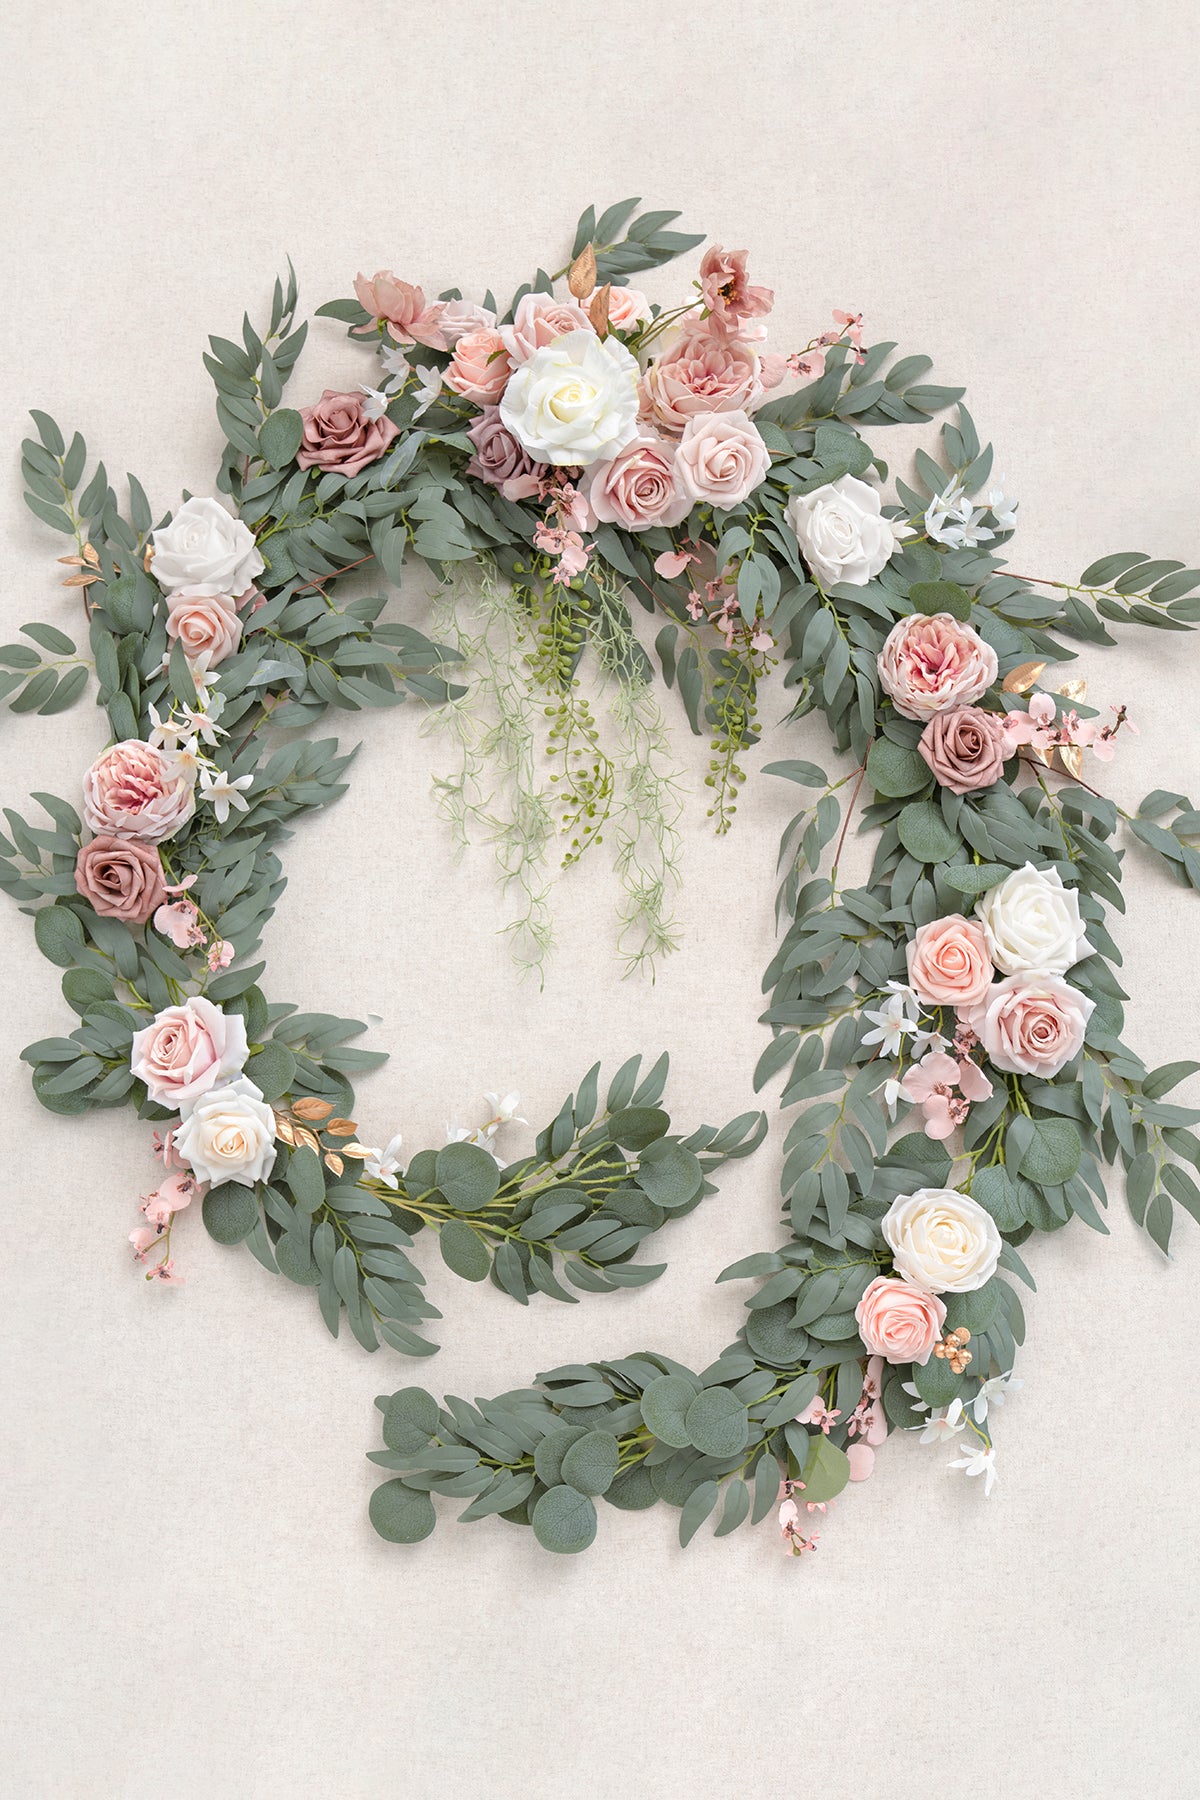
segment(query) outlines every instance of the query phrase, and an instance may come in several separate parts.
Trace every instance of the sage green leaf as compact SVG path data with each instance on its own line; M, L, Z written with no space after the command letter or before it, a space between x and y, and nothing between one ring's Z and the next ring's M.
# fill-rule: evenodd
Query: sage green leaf
M1062 1185L1075 1173L1079 1165L1082 1147L1078 1130L1071 1121L1064 1119L1033 1120L1033 1135L1021 1158L1020 1173L1029 1180L1042 1187Z
M634 1511L645 1510L657 1503L658 1496L652 1483L650 1471L644 1463L638 1463L619 1474L604 1495L607 1502L621 1510Z
M750 1510L751 1498L750 1490L743 1478L736 1477L726 1486L724 1506L721 1519L714 1533L714 1537L722 1537L737 1529L745 1520Z
M455 1143L447 1146L436 1154L434 1179L438 1188L455 1210L467 1212L481 1210L494 1197L499 1186L500 1174L495 1159L479 1146L466 1143Z
M829 1437L820 1431L811 1437L802 1475L805 1501L810 1504L826 1503L841 1492L849 1480L849 1463L845 1451L833 1443Z
M917 612L930 616L940 613L947 613L961 622L969 619L973 604L973 598L969 592L957 584L947 581L938 580L913 584L909 591L909 599Z
M703 1172L697 1156L681 1144L660 1139L649 1144L642 1154L634 1179L638 1187L657 1205L669 1211L686 1205L694 1199L703 1181Z
M612 1115L607 1126L608 1134L614 1142L628 1149L643 1151L651 1144L664 1136L670 1125L669 1115L659 1109L650 1107L631 1107Z
M264 422L258 434L258 441L263 457L273 469L281 469L295 458L301 444L303 432L303 421L299 412L289 408L282 408L271 414Z
M534 1452L534 1466L538 1479L548 1488L560 1485L565 1479L562 1472L563 1459L574 1444L589 1434L588 1427L580 1425L565 1425L552 1430L536 1445Z
M954 1372L948 1360L938 1359L932 1356L926 1364L913 1366L912 1380L922 1398L933 1408L945 1407L961 1393L964 1378Z
M985 1333L995 1317L1005 1285L994 1276L981 1287L970 1292L945 1295L946 1314L945 1329L951 1331L964 1327L974 1335Z
M651 1382L642 1394L640 1403L643 1420L650 1431L662 1442L674 1448L687 1448L691 1443L686 1422L688 1410L697 1396L697 1385L688 1377L681 1375L665 1375Z
M437 1431L439 1422L439 1408L433 1396L419 1387L411 1386L396 1392L388 1398L384 1412L382 1433L385 1444L392 1450L411 1455L425 1449Z
M946 862L959 848L960 839L947 825L939 807L932 801L924 800L911 803L903 809L897 821L897 829L902 845L917 861L928 864Z
M34 931L38 948L47 959L58 966L66 968L77 963L84 946L84 934L82 922L77 913L67 906L55 904L41 909L34 916Z
M305 1145L291 1151L285 1175L285 1180L298 1206L308 1213L314 1212L325 1199L325 1180L320 1159L312 1149Z
M296 1057L286 1046L277 1040L271 1040L249 1057L244 1073L260 1090L265 1101L269 1103L279 1100L291 1089L296 1077Z
M204 1199L202 1205L203 1222L210 1236L220 1244L230 1246L239 1243L249 1235L259 1218L258 1204L253 1190L238 1183L229 1182L211 1189Z
M883 736L875 739L868 754L866 768L867 778L877 793L888 798L898 798L914 793L927 786L933 779L930 767L916 749L902 746Z
M716 1505L720 1490L716 1480L707 1480L693 1490L686 1499L682 1507L679 1527L679 1540L682 1547L687 1546L701 1525L709 1516Z
M1002 1233L1017 1232L1025 1222L1025 1213L1020 1200L1018 1185L1012 1181L1002 1166L998 1165L977 1170L970 1183L970 1196L989 1213Z
M593 1500L565 1484L550 1488L538 1498L532 1513L532 1527L539 1542L546 1550L560 1554L574 1554L583 1551L594 1541L597 1528L597 1516Z
M983 894L999 884L1011 871L1003 865L994 863L982 863L957 866L940 869L940 878L956 891L968 895Z
M684 1424L690 1443L703 1454L722 1459L734 1456L744 1447L749 1431L749 1417L746 1406L725 1387L714 1387L702 1390L691 1403L685 1416Z
M764 1451L754 1466L754 1497L752 1517L752 1524L759 1524L773 1508L777 1500L780 1486L780 1469L774 1454Z
M439 1248L444 1262L457 1275L466 1280L477 1282L486 1279L491 1270L491 1255L485 1242L475 1230L463 1220L449 1219L441 1226L439 1234Z
M595 1496L605 1494L616 1475L620 1458L619 1441L608 1430L596 1429L584 1433L563 1455L561 1465L561 1481L584 1495Z
M275 1254L280 1272L297 1285L316 1286L320 1280L320 1273L313 1258L307 1235L293 1230L289 1230L282 1233L275 1245Z
M429 1495L411 1488L403 1480L396 1479L384 1483L373 1491L369 1504L369 1517L376 1532L387 1541L402 1544L414 1544L429 1536L436 1526L436 1512Z
M794 1327L792 1322L794 1310L793 1302L785 1301L777 1306L752 1312L747 1319L744 1327L747 1341L757 1356L770 1365L785 1368L795 1365L804 1354L809 1342L808 1335L803 1329Z

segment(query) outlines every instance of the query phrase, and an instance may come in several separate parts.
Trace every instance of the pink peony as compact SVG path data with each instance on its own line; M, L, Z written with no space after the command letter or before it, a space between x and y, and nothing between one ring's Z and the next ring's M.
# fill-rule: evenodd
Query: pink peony
M236 651L241 641L242 623L238 608L246 602L261 598L253 588L236 599L218 594L198 594L185 588L176 590L167 596L166 630L169 640L180 641L189 660L205 657L207 667L214 667Z
M676 478L676 445L648 434L635 440L609 462L593 465L583 482L586 497L596 521L616 524L630 531L641 531L656 526L672 526L681 522L691 508L691 500Z
M1082 1050L1087 1023L1094 1009L1093 1001L1057 975L1034 972L1012 974L993 985L983 1003L962 1013L966 1024L978 1035L988 1060L999 1070L1049 1079L1058 1074Z
M746 251L725 251L721 246L713 246L703 257L700 268L700 291L715 328L730 336L738 335L743 325L750 320L764 317L773 309L774 291L762 286L753 286L747 281Z
M724 510L739 504L765 479L770 467L770 457L765 444L744 410L696 415L689 420L680 442L676 465L677 477L692 499Z
M305 469L314 467L350 478L381 456L399 434L398 427L385 415L373 420L367 418L363 409L364 394L325 390L317 404L301 409L303 424L302 444L296 459L299 467Z
M503 422L498 407L487 407L469 428L467 434L476 447L475 454L466 465L466 473L491 486L498 487L507 492L507 483L533 481L536 490L536 475L546 467L535 463ZM508 498L529 497L525 494L508 493Z
M248 1047L244 1021L238 1014L225 1014L218 1006L200 995L160 1011L151 1024L133 1035L130 1064L135 1078L145 1083L151 1099L163 1106L186 1108L211 1089L237 1077L246 1062Z
M513 363L519 365L528 360L536 350L549 344L559 337L580 330L594 331L585 309L573 299L561 301L546 293L530 293L522 299L515 311L512 325L499 328Z
M864 1345L871 1354L881 1356L891 1364L927 1363L935 1345L940 1341L946 1317L946 1307L939 1298L904 1280L880 1275L866 1289L855 1310L855 1316Z
M1014 751L1002 716L975 706L960 706L936 714L925 727L917 747L939 784L960 795L985 789L1001 779L1005 758Z
M999 669L996 651L971 627L943 613L930 616L914 614L899 621L890 633L877 660L881 683L903 717L926 722L937 714L977 700L995 680Z
M400 345L419 343L436 350L446 350L448 346L441 325L442 308L440 304L427 305L422 289L397 279L390 271L379 271L369 281L360 273L354 281L355 292L364 309L371 314L372 322L385 324L392 338ZM361 333L372 327L358 327Z
M504 341L497 330L484 328L465 333L458 339L450 365L443 373L444 384L467 399L481 406L498 403L513 368Z
M154 845L103 833L81 848L76 862L75 883L77 890L91 905L97 914L118 919L128 924L143 925L167 897L159 851Z
M194 774L172 753L131 738L114 744L95 761L85 775L83 785L85 821L95 834L159 843L171 837L190 819L195 809Z
M994 972L982 927L959 914L951 914L934 920L918 928L907 946L909 982L924 1005L965 1007L977 1004L987 996Z
M662 356L650 364L643 379L644 400L657 424L678 435L695 415L739 410L748 411L763 395L755 354L744 346L719 337L704 324L691 326L666 347Z

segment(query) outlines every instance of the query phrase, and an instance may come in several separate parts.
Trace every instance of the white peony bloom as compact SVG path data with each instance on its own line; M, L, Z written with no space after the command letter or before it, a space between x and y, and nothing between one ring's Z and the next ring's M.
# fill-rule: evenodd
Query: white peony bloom
M222 594L235 597L247 591L266 565L250 530L242 521L233 517L216 497L193 497L184 502L169 524L153 533L154 553L151 572L167 594L185 587L198 595Z
M903 539L913 534L912 528L882 517L880 492L848 474L807 494L794 494L787 505L786 515L811 572L825 588L840 582L856 586L864 585L881 571Z
M993 964L1006 975L1037 971L1060 975L1091 952L1075 889L1066 887L1056 868L1040 869L1028 862L980 898L975 909L983 930Z
M995 1272L1003 1245L993 1218L978 1203L954 1189L926 1188L896 1198L881 1222L882 1235L891 1249L896 1270L904 1279L934 1294L972 1291L983 1286Z
M253 1082L244 1076L209 1091L185 1109L182 1121L174 1135L174 1148L199 1179L214 1184L233 1182L249 1187L267 1176L276 1158L274 1114Z
M510 379L499 406L503 423L534 461L571 466L586 466L611 459L635 438L638 428L638 363L616 337L601 339L588 330L571 331L535 351Z

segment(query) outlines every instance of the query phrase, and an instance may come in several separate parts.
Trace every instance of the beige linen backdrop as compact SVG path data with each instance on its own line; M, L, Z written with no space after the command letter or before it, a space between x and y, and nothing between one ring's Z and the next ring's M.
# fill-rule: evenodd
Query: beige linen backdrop
M450 1278L422 1243L445 1349L421 1366L327 1338L310 1297L181 1222L182 1290L146 1289L125 1246L152 1173L146 1133L126 1112L67 1122L40 1112L16 1056L24 1043L69 1024L56 976L7 902L0 945L3 1207L0 1789L6 1800L347 1800L393 1792L411 1800L713 1800L733 1792L897 1800L963 1792L1024 1799L1196 1794L1195 1366L1200 1243L1185 1219L1169 1264L1135 1231L1115 1191L1107 1240L1077 1226L1034 1245L1024 1389L998 1420L1000 1484L989 1503L933 1449L898 1440L824 1521L817 1557L790 1564L771 1526L678 1550L674 1513L604 1514L594 1550L557 1560L502 1522L454 1525L411 1551L383 1545L366 1523L377 1393L415 1380L441 1391L492 1394L558 1362L653 1346L702 1363L734 1335L745 1289L712 1284L721 1266L776 1239L778 1135L662 1244L670 1270L646 1292L528 1308ZM83 430L111 469L138 471L157 510L209 485L219 439L200 350L266 304L274 272L293 256L307 307L346 292L358 268L505 295L539 263L556 267L581 206L637 192L727 245L748 245L755 277L777 289L773 344L802 345L838 306L864 309L870 334L935 356L938 379L962 383L1020 511L1017 569L1073 577L1095 554L1127 548L1197 560L1195 18L1186 0L1008 0L1005 4L547 3L321 5L8 3L0 49L5 68L0 592L6 638L26 619L79 619L52 558L64 548L20 504L15 451L31 403ZM671 703L674 743L690 780L682 948L652 985L621 979L612 952L613 876L593 858L557 892L559 943L543 992L519 981L496 934L505 916L482 849L457 866L429 790L450 752L415 706L346 723L361 748L348 798L299 830L285 860L289 887L267 936L269 994L382 1021L373 1038L393 1060L360 1088L367 1135L438 1144L446 1118L475 1119L482 1089L515 1086L538 1121L595 1056L670 1048L679 1117L717 1121L750 1104L778 834L795 794L752 777L733 836L716 842L703 820L703 760ZM1200 793L1196 638L1131 632L1079 661L1097 699L1128 702L1140 730L1099 778L1126 806L1160 783ZM1194 1053L1200 907L1133 850L1115 935L1126 957L1131 1039L1152 1062ZM72 795L102 735L84 706L55 720L0 718L4 801L44 788ZM335 325L318 323L290 391L294 404L368 372ZM769 735L753 760L826 754L822 724ZM883 434L879 446L903 470L914 442ZM695 265L654 278L664 299ZM396 616L424 616L416 588Z

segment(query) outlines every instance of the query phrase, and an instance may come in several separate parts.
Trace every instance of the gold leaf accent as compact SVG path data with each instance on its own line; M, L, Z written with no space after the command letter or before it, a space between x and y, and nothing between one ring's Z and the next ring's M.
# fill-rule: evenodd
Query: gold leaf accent
M282 1113L275 1111L275 1136L290 1146L295 1144L295 1136L292 1122Z
M83 552L85 560L94 567L98 567L100 559L98 553L92 543L85 543Z
M358 1129L355 1121L340 1117L329 1119L323 1129L326 1134L338 1137L352 1137Z
M56 559L58 563L82 568L84 565L84 561L83 557L76 555L69 555Z
M294 1102L292 1110L296 1117L309 1121L319 1121L328 1118L333 1112L333 1106L328 1102L312 1096L302 1098Z
M1019 694L1027 692L1035 685L1047 666L1045 662L1032 661L1017 666L1007 674L1002 683L1002 691L1012 694Z
M596 333L602 338L607 334L611 293L611 284L606 283L595 295L589 307L589 319Z
M93 573L81 573L64 579L61 585L69 587L86 587L100 580L100 575Z
M1055 690L1063 698L1076 702L1081 702L1086 699L1087 689L1087 679L1076 678L1065 682Z
M1064 769L1077 781L1081 778L1082 770L1082 747L1073 744L1058 747L1057 753L1060 762Z
M332 1152L326 1152L324 1159L326 1166L336 1175L341 1176L344 1171L344 1164L340 1156Z
M366 1160L374 1153L371 1149L356 1142L342 1144L339 1151L343 1156L362 1161Z
M155 552L153 544L148 544L145 551L143 559L143 567L145 572L149 573Z
M303 1126L294 1126L295 1142L309 1148L319 1155L321 1151L321 1146L318 1139L312 1131Z
M593 247L589 242L571 265L568 275L568 286L571 293L577 300L582 300L594 290L596 282L597 266Z

